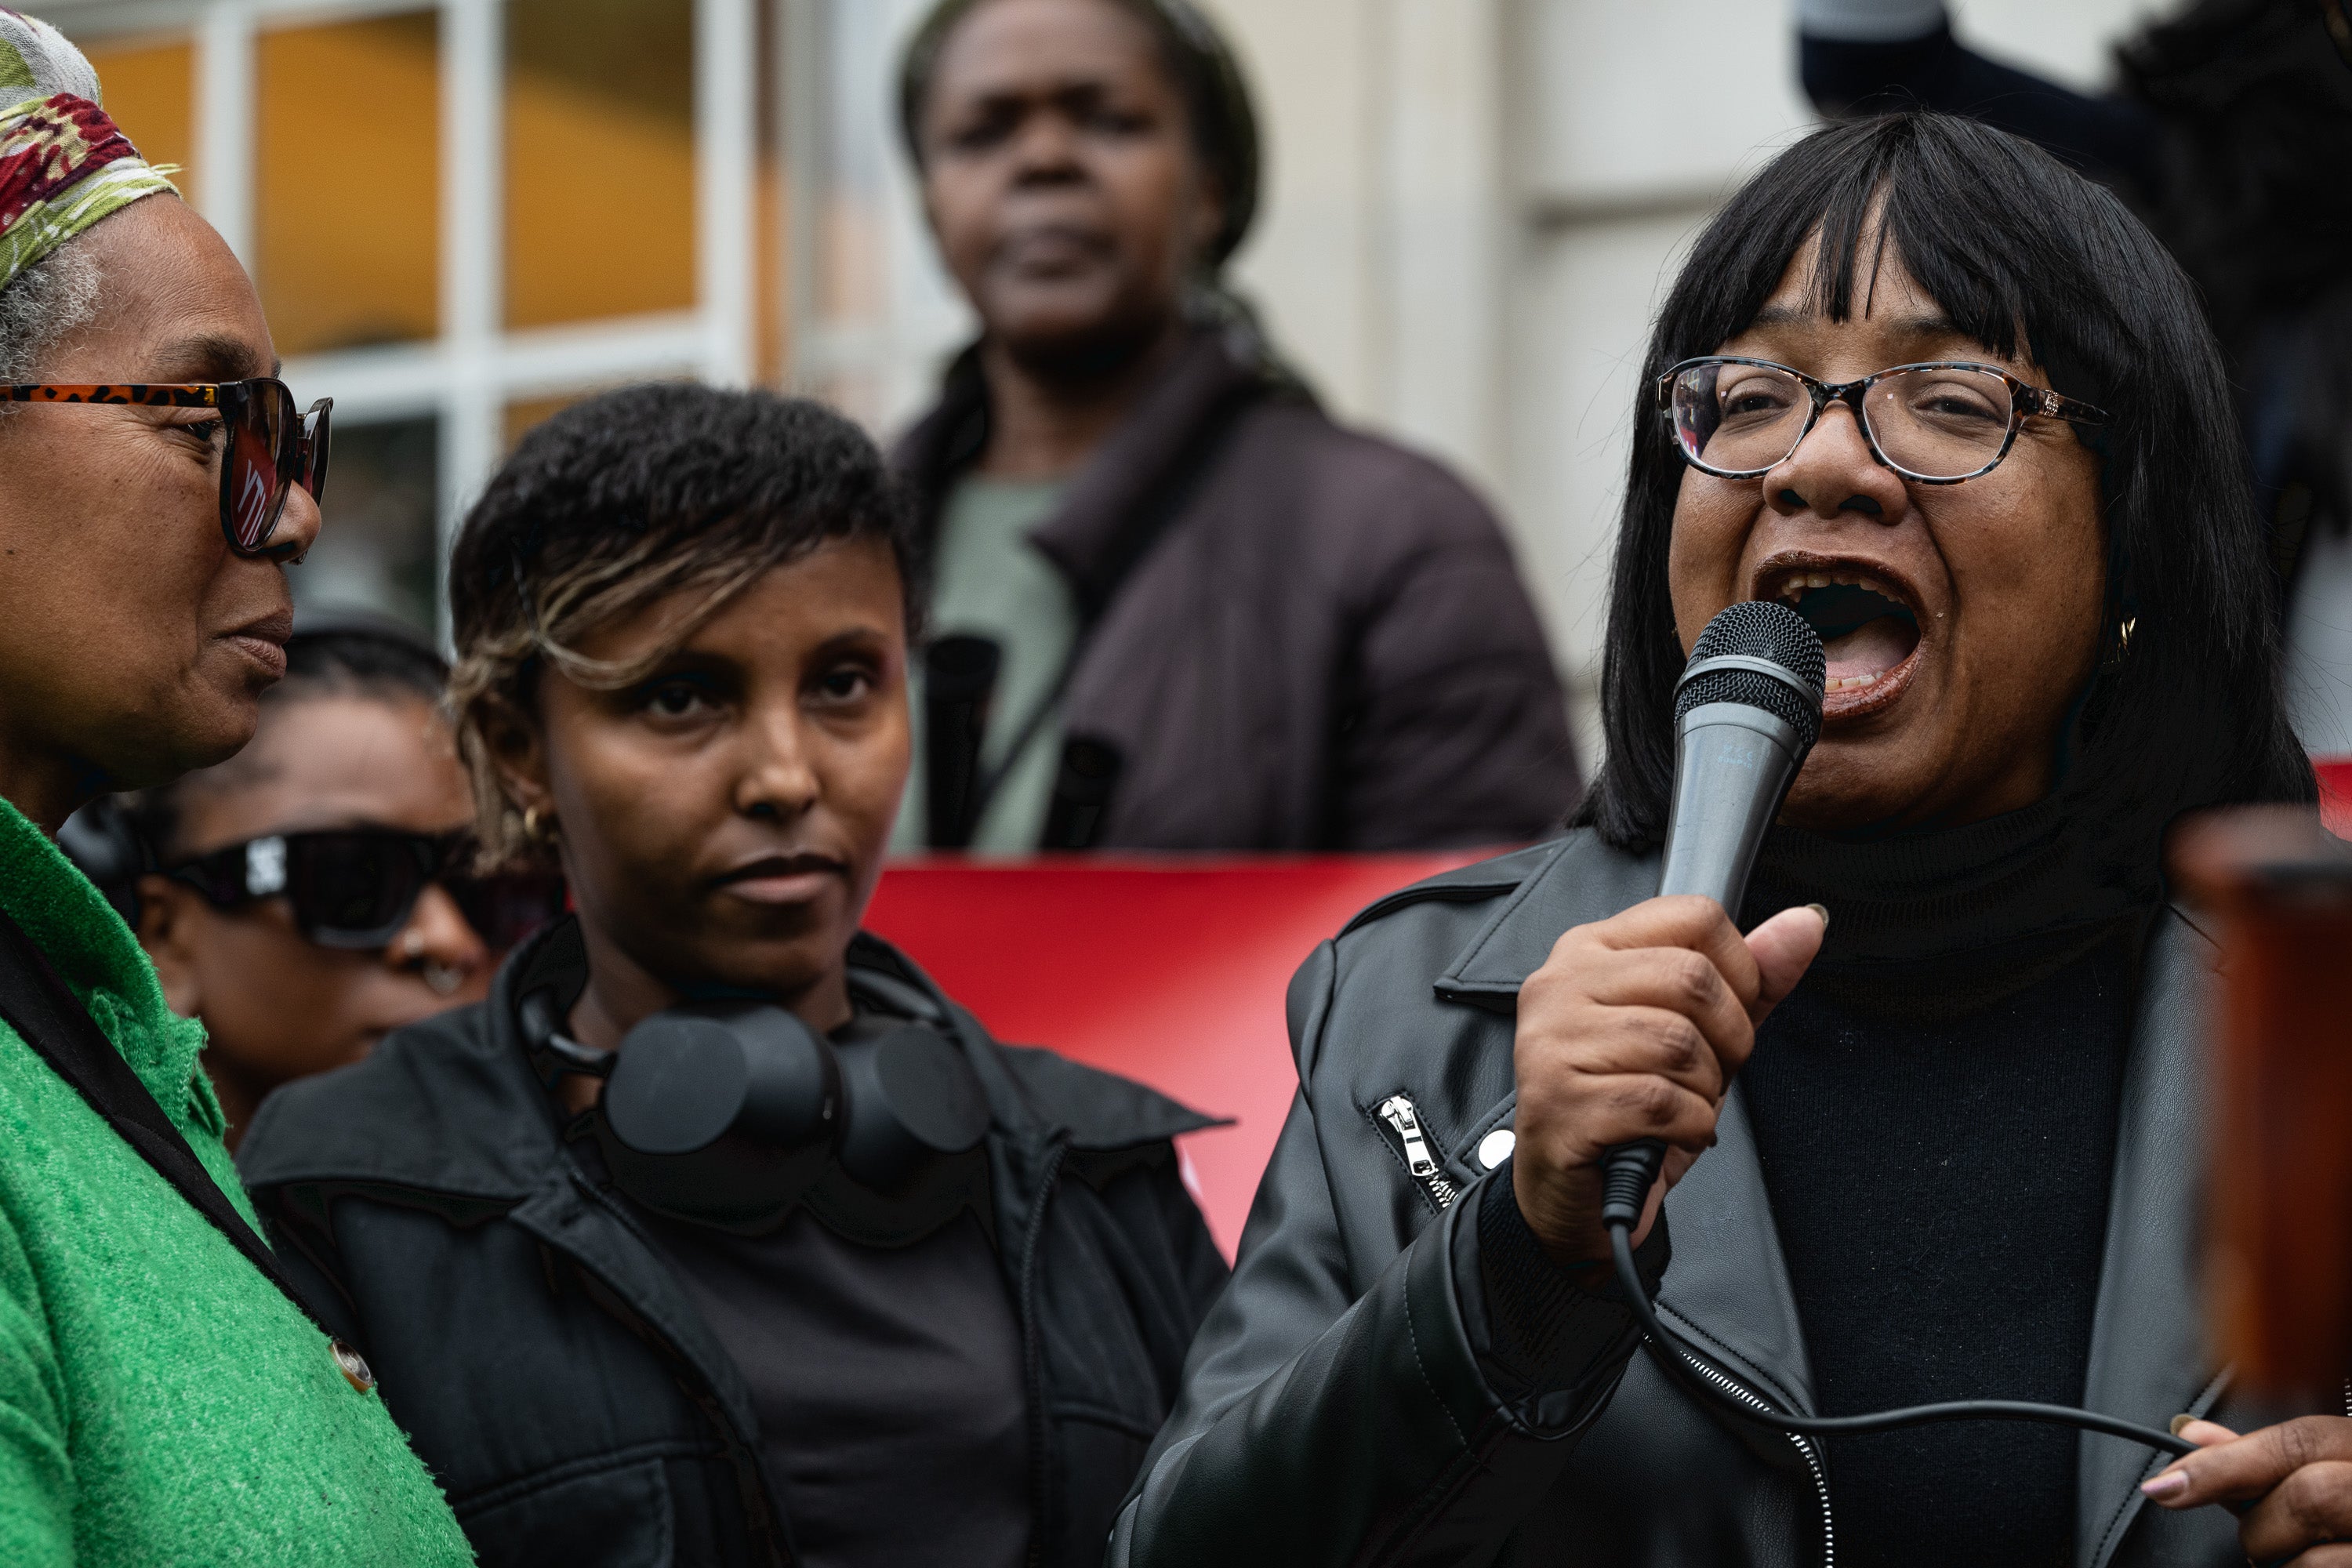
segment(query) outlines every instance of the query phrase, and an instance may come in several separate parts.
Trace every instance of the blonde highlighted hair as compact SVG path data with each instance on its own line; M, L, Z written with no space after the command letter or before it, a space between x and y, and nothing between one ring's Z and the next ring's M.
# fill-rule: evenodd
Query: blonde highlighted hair
M917 551L908 511L872 441L849 420L811 401L675 382L621 388L564 409L525 437L469 512L452 557L450 578L457 654L448 695L474 793L484 865L551 864L552 844L530 831L499 770L495 738L536 715L538 682L546 670L589 688L614 690L643 679L765 572L838 541L864 539L887 543L899 567L912 637L921 600ZM597 659L578 650L593 633L677 595L681 603L649 651L625 662Z

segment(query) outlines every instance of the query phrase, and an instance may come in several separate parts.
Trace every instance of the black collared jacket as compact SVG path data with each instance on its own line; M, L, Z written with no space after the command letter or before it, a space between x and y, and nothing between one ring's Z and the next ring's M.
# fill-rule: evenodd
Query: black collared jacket
M386 1405L439 1481L486 1568L790 1563L790 1509L760 1464L756 1417L743 1379L645 1235L570 1154L516 1032L511 985L544 936L509 960L488 1001L394 1033L360 1065L288 1086L262 1106L240 1148L240 1168L289 1272L373 1365ZM1025 1346L1032 1456L1032 1563L1064 1568L1097 1563L1117 1506L1171 1403L1185 1347L1227 1271L1179 1176L1170 1139L1209 1121L1143 1087L1037 1050L1002 1047L887 943L861 935L851 947L851 985L947 1031L966 1052L988 1095L995 1232Z
M1191 1352L1182 1397L1114 1532L1113 1568L1183 1568L1233 1563L1687 1568L1834 1563L1839 1482L1812 1445L1738 1422L1689 1396L1643 1352L1622 1303L1566 1289L1539 1368L1493 1342L1477 1221L1484 1183L1507 1178L1516 995L1563 931L1626 909L1654 892L1658 862L1613 851L1585 828L1559 841L1440 877L1377 903L1302 967L1290 993L1291 1031L1302 1089L1254 1206L1233 1279ZM2201 1335L2198 1268L2202 1018L2215 948L2178 910L2165 910L2150 936L2126 1068L2084 1404L2158 1429L2184 1411L2242 1426L2274 1418L2236 1407ZM1663 1321L1733 1373L1739 1399L1813 1414L1805 1346L1740 1093L1735 1085L1718 1125L1719 1138L1664 1202L1673 1250L1656 1299ZM2165 1462L2150 1449L2105 1436L2082 1436L2074 1562L2080 1568L2238 1568L2235 1519L2217 1508L2174 1514L2146 1505L2137 1486Z

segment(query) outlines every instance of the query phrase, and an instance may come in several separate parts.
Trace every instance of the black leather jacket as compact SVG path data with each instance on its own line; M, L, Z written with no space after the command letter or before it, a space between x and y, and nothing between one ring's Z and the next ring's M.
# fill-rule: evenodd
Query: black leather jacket
M1542 1397L1506 1398L1482 1292L1477 1204L1513 1115L1513 1017L1518 988L1564 930L1623 910L1655 891L1657 860L1621 855L1581 829L1556 842L1440 877L1376 903L1305 963L1290 991L1290 1024L1301 1089L1255 1203L1233 1281L1192 1347L1182 1396L1113 1533L1113 1568L1189 1568L1216 1563L1638 1565L1832 1563L1838 1482L1811 1447L1732 1420L1688 1397L1638 1347L1621 1303L1569 1291ZM2270 1417L2232 1411L2201 1336L2195 1219L2200 1210L2200 1021L2214 947L2176 910L2164 912L2150 941L2126 1077L2108 1227L2086 1382L2087 1405L2160 1429L2179 1411L2253 1424ZM1740 1398L1811 1413L1806 1352L1739 1091L1734 1088L1711 1149L1666 1200L1673 1250L1657 1300L1664 1322L1738 1373ZM2160 1467L2149 1448L2084 1435L2074 1560L2079 1568L2223 1568L2242 1563L2231 1517L2214 1508L2179 1515L2145 1506L2137 1484ZM1409 1100L1424 1173L1416 1176L1391 1102Z
M626 1213L572 1157L515 1032L512 983L544 937L510 958L488 1001L394 1033L362 1064L288 1086L264 1104L240 1148L240 1168L288 1270L373 1366L387 1406L433 1470L487 1568L789 1563L791 1509L758 1460L756 1420L747 1385L680 1283ZM974 1065L991 1105L990 1155L999 1251L1024 1337L1032 1436L1032 1564L1094 1564L1118 1503L1171 1402L1184 1350L1226 1270L1179 1177L1169 1139L1208 1121L1139 1085L1036 1050L1001 1047L888 945L862 935L851 946L851 987L949 1030Z

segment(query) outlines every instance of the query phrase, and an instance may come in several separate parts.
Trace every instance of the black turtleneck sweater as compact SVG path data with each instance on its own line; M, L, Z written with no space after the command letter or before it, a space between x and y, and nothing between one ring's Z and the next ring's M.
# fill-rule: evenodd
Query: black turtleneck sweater
M1777 832L1757 873L1748 914L1818 899L1832 910L1830 940L1812 973L1767 1022L1740 1080L1802 1327L1819 1408L1832 1415L1973 1396L2080 1404L2099 1278L2139 943L2153 889L2116 885L2075 865L2054 812L2040 807L1966 828L1859 845ZM2069 1428L1972 1422L1834 1439L1825 1445L1840 1561L1859 1564L2064 1564L2073 1559L2077 1435Z

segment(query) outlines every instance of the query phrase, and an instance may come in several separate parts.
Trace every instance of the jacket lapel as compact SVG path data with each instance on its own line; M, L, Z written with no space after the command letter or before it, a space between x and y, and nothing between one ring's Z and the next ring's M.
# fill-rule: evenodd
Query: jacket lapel
M2172 909L2166 910L2150 939L2124 1087L2105 1251L2084 1395L2086 1407L2162 1429L2176 1414L2209 1409L2221 1390L2203 1331L2197 1224L2202 1203L2204 1058L2208 994L2219 954L2212 942ZM2137 1484L2159 1468L2162 1456L2119 1439L2086 1434L2080 1438L2076 1561L2086 1568L2105 1568L2143 1501Z
M1076 473L1059 510L1029 534L1030 541L1067 575L1083 615L1090 621L1100 616L1126 572L1151 543L1154 531L1175 515L1181 476L1196 469L1201 445L1223 427L1220 416L1267 389L1255 365L1240 358L1219 332L1199 332L1122 423Z
M1776 1404L1798 1414L1813 1414L1813 1394L1801 1323L1741 1094L1736 1083L1717 1121L1717 1144L1704 1154L1669 1194L1665 1205L1674 1254L1657 1300L1663 1315L1697 1348L1749 1381Z
M754 1442L760 1427L747 1384L651 1243L616 1210L591 1194L586 1180L558 1177L509 1213L510 1221L577 1263L605 1289L632 1327L654 1332L688 1363L714 1394L740 1443Z

